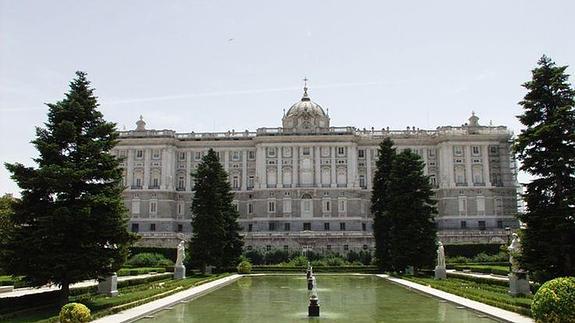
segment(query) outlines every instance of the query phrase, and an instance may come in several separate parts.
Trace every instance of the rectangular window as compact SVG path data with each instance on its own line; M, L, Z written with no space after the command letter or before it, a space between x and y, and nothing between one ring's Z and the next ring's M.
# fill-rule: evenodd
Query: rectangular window
M253 205L252 203L248 203L247 206L247 213L249 214L253 214Z
M358 151L358 158L364 159L365 157L365 150L361 149L359 150Z
M136 233L139 232L139 224L137 223L132 223L131 227L131 231Z
M290 147L284 147L283 150L283 156L286 157L291 157L292 155L292 148Z
M253 226L253 224L248 224L248 232L252 232Z
M153 150L152 153L152 158L155 159L160 159L160 150Z
M139 199L137 200L132 200L132 213L133 215L137 215L140 214L140 201Z
M185 160L186 158L186 153L184 152L179 152L179 160Z
M291 224L289 223L284 223L284 231L290 231L291 229Z
M478 221L478 225L480 230L485 230L486 228L486 222L484 221Z
M235 161L239 161L240 159L240 155L239 151L234 151L232 154L232 160Z
M156 214L157 212L157 202L155 201L150 201L149 210L150 213L152 214Z
M364 175L360 175L359 178L359 184L361 188L365 188L367 187L365 177Z
M233 176L232 181L232 188L234 189L238 189L240 187L239 176L235 175L237 176Z
M344 213L342 212L346 212L347 201L345 199L341 199L341 197L338 201L338 211Z
M269 221L268 226L269 231L275 231L276 229L276 223L274 222L270 222Z
M330 200L323 200L322 207L323 205L323 212L330 212L331 210L331 205Z
M306 231L311 231L311 223L307 222L305 223L303 223L303 230Z
M338 156L344 156L345 154L345 147L337 147L337 152Z
M283 213L287 213L288 214L292 212L292 203L291 199L284 199L283 202Z
M254 176L252 175L251 174L248 178L247 187L251 189L252 188L254 187Z
M177 232L183 232L183 226L182 224L178 224L177 227Z
M268 201L268 212L271 213L275 213L275 201Z
M150 231L156 231L156 225L155 223L151 223L150 226Z
M346 231L346 224L345 222L341 222L340 225L340 231Z
M185 206L185 202L183 201L178 201L177 208L177 214L181 216L182 215L184 215Z
M475 156L480 156L480 147L478 146L472 146L472 155Z
M344 245L343 248L346 252L347 251L349 250L349 246L348 245Z
M368 249L368 245L365 244L362 246L363 250L367 250Z
M458 200L459 208L459 215L467 215L467 197L465 196L459 196Z
M248 151L248 159L253 160L255 159L255 151Z
M143 150L137 150L136 153L136 159L142 159L143 157Z
M454 155L457 156L463 156L463 146L460 146L458 145L453 147L454 151Z
M271 251L271 247L272 249L271 245L266 245L266 251Z
M310 154L310 148L308 147L303 147L302 154L305 156L309 156Z
M466 229L467 227L467 222L465 221L461 221L460 224L461 229Z
M268 147L270 148L266 148L267 152L267 156L270 157L275 157L276 155L276 148Z
M497 223L497 228L502 229L503 227L503 222L502 220L498 220Z
M362 231L366 231L366 226L367 228L366 224L367 223L362 223Z
M202 156L202 152L200 151L196 151L194 155L194 158L196 161L201 160Z
M324 223L324 230L326 231L330 231L330 223Z
M176 187L180 190L184 190L185 188L185 180L184 176L179 176L178 179L178 187Z

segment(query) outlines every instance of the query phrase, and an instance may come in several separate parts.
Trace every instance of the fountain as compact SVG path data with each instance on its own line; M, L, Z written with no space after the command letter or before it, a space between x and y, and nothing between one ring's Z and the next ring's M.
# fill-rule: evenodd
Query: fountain
M307 280L308 286L308 290L311 291L310 293L308 309L308 317L319 317L319 299L317 295L316 282L315 276L313 274L313 269L308 261Z

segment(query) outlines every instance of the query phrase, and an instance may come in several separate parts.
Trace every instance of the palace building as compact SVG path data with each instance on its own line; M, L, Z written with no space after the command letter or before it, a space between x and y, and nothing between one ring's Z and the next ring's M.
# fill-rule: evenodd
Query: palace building
M474 113L463 126L441 126L434 130L424 130L407 127L404 131L378 128L360 129L351 126L335 127L330 124L330 118L323 108L309 98L306 86L302 99L291 106L282 119L282 127L240 132L178 133L172 130L149 130L141 117L135 130L120 132L120 140L113 153L124 158L122 164L126 189L124 193L125 202L131 216L129 228L143 237L139 244L149 246L175 247L178 240L191 236L191 208L193 180L190 174L210 147L216 151L229 177L236 198L234 202L238 209L246 248L328 251L344 253L348 250L372 250L374 246L370 198L379 143L386 137L391 137L398 150L410 149L420 155L426 164L425 172L434 188L437 201L439 239L445 243L501 243L507 240L505 227L517 228L517 187L515 163L510 151L512 134L505 126L483 126Z

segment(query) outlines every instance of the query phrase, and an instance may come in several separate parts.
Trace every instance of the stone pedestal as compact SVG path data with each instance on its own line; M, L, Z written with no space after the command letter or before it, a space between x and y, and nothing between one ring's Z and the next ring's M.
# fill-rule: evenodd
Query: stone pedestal
M207 267L206 265L206 272L204 273L209 274L213 274L213 272L215 268L215 266L208 265Z
M308 316L311 317L319 317L320 313L319 301L318 301L317 297L313 296L310 298L310 302L308 308Z
M109 296L114 296L118 295L117 284L117 277L116 273L113 273L113 275L107 277L103 280L99 282L98 287L98 293L101 294Z
M175 266L174 269L174 279L182 279L186 278L186 269L184 265L180 266Z
M527 272L516 272L514 271L508 275L509 279L509 294L513 296L522 295L529 295L531 294L529 281L529 277Z
M446 273L446 268L444 267L436 266L434 272L434 277L436 280L445 279L447 278Z

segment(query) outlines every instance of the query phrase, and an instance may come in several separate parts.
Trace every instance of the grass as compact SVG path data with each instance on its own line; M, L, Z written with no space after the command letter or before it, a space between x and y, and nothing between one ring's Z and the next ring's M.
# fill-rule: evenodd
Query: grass
M436 280L432 278L410 277L401 277L404 279L428 286L447 292L463 297L524 315L531 316L531 312L530 308L532 300L532 296L523 296L515 297L508 294L508 287L489 283L473 281L461 278L451 278L444 280Z
M204 283L227 276L227 274L219 275L194 275L182 280L165 279L161 280L123 287L118 289L120 295L113 297L108 297L103 295L99 295L94 291L70 297L69 302L79 302L84 304L91 310L92 318L95 319L108 315L155 300ZM57 316L59 312L59 306L55 304L16 313L12 316L5 316L4 320L12 322L40 322L45 323L58 321Z

